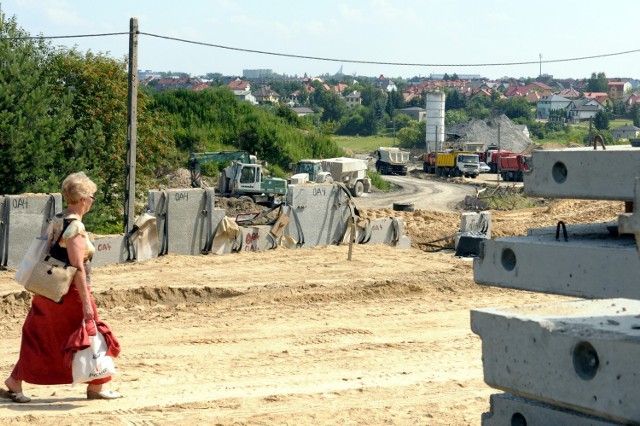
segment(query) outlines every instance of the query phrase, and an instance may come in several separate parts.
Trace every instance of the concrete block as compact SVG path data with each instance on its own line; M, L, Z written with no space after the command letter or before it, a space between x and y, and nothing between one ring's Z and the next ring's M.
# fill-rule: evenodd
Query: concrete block
M404 249L410 249L411 247L411 241L410 237L403 235L400 239L398 243L396 245L397 248Z
M482 414L482 426L491 426L518 425L525 426L611 426L623 424L598 417L588 415L574 411L509 394L495 394L490 396L490 412Z
M634 177L640 176L640 149L629 146L608 146L606 150L589 148L573 148L561 150L537 150L532 153L532 170L524 175L524 190L527 195L560 198L593 199L633 201L634 197Z
M251 227L247 227L241 228L242 242L240 249L240 251L263 251L273 249L277 247L277 241L270 233L271 226L255 226Z
M373 244L385 244L394 246L399 244L401 239L404 226L403 218L375 218L369 223L368 228L358 240L360 243Z
M501 239L485 240L480 251L480 256L474 259L474 281L479 284L588 298L599 298L622 297L640 300L640 287L637 280L640 275L640 257L637 253L633 236L612 237L608 234L569 234L568 241L564 241L561 232L559 241L555 239L555 234L538 234L526 237L514 237Z
M32 240L45 232L51 217L62 210L62 198L60 193L54 194L36 194L4 195L2 219L4 229L3 233L1 264L8 269L16 269L19 265Z
M109 264L122 263L126 262L128 258L128 254L124 235L115 235L113 236L102 236L94 239L94 245L96 249L94 256L91 262L92 266L100 266Z
M595 235L599 234L605 236L616 236L618 232L617 233L618 222L602 222L600 223L576 224L570 225L566 225L566 228L568 236L583 235ZM550 226L552 227L533 228L527 229L527 235L555 235L558 229L558 226ZM560 230L560 235L562 238L562 227Z
M455 256L468 257L476 257L480 255L480 250L481 244L488 238L483 234L479 234L471 232L466 232L462 233L457 233L454 239L455 243Z
M208 240L217 226L217 216L214 211L214 191L210 189L190 188L188 189L171 189L164 191L150 191L148 198L148 207L155 214L161 250L159 254L174 253L178 254L195 255L201 254Z
M640 376L640 319L640 301L624 299L570 301L538 305L524 305L507 308L476 309L471 311L471 330L481 337L484 379L487 384L500 390L538 401L623 423L640 423L640 394L637 390L637 383Z
M461 215L461 223L460 232L470 232L478 234L482 234L486 236L486 238L491 238L491 212L463 212Z
M334 184L301 185L290 185L286 200L288 207L289 222L284 233L291 236L297 241L304 241L303 247L311 247L319 245L334 245L341 242L351 219L351 211L350 200L346 194Z

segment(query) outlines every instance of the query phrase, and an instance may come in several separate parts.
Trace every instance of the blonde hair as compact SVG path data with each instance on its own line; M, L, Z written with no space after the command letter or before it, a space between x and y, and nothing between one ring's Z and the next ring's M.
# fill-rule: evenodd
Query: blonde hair
M83 172L77 172L71 174L65 178L62 184L62 195L65 201L69 204L76 204L83 198L93 196L97 189L97 185Z

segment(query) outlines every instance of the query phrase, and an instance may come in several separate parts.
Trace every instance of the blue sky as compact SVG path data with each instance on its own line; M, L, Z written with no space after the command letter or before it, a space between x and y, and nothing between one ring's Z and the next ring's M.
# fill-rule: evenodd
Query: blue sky
M622 55L576 61L549 63L543 61L567 59L639 50L635 20L640 16L640 2L633 0L528 1L516 0L296 0L200 0L184 1L116 0L104 1L70 0L0 0L1 9L8 16L16 16L18 24L32 35L54 36L122 32L128 32L131 17L137 18L141 32L243 49L345 60L336 62L248 53L161 39L146 35L139 35L139 70L180 71L195 75L218 72L228 75L241 75L243 69L265 68L291 75L306 75L334 74L342 67L344 74L396 77L428 76L432 73L478 74L490 78L508 77L536 77L540 71L539 55L542 54L542 72L558 78L588 78L592 72L605 72L607 76L640 78L640 51ZM81 51L102 52L120 60L128 53L128 35L53 40L54 45L76 46ZM405 66L351 63L346 60L386 63L423 64L427 66ZM477 66L479 64L499 64L533 62L526 65Z

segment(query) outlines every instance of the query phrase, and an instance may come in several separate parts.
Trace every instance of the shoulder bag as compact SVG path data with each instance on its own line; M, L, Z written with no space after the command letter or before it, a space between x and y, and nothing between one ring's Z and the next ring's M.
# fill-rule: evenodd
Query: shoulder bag
M36 248L31 256L38 256L30 272L25 271L21 276L23 279L25 289L38 295L43 296L55 302L59 302L68 291L77 269L68 263L57 259L52 256L51 252L55 247L59 247L59 243L61 238L69 224L67 224L62 230L53 247L49 246L48 250L43 250L41 242L36 239L32 245L39 246L41 250L38 252ZM19 282L18 277L20 270L15 279ZM30 246L27 256L31 250Z

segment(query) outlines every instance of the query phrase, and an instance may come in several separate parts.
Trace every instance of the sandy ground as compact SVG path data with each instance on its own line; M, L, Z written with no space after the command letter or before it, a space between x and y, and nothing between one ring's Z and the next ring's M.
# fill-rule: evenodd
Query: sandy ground
M87 424L141 425L145 424L296 425L479 425L482 413L489 410L489 394L498 393L483 382L480 338L470 331L470 308L556 301L562 297L478 286L473 281L473 261L454 257L451 251L425 251L425 244L458 230L460 213L401 212L369 210L367 216L403 216L414 246L406 251L383 246L355 246L352 261L347 261L348 245L296 250L279 249L260 253L191 257L170 255L144 262L95 268L93 291L101 314L119 338L124 351L117 360L118 374L111 387L126 395L117 401L86 401L83 386L25 386L25 392L33 398L32 403L20 405L0 400L0 421L4 424L66 425ZM493 213L493 237L524 234L529 227L553 225L560 219L569 224L613 220L623 209L622 203L566 200L531 210ZM31 299L13 281L13 272L0 272L0 373L8 376L18 355L20 329Z

